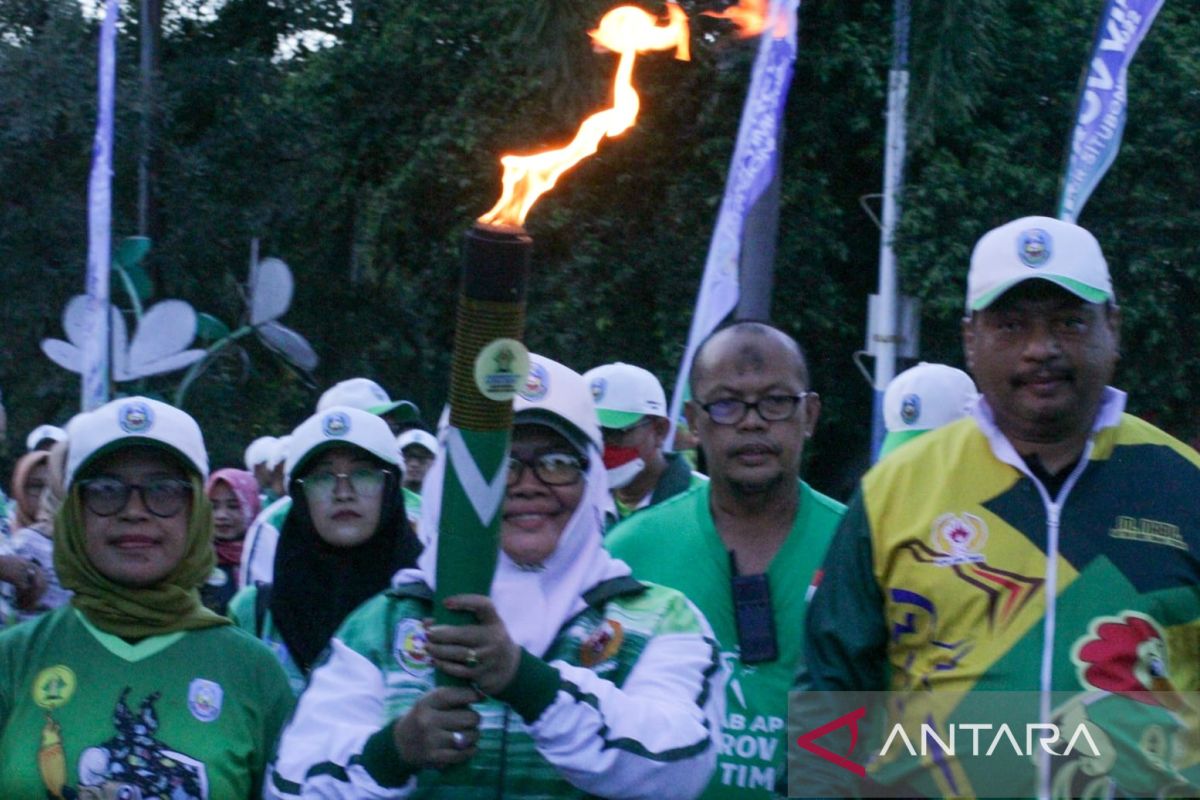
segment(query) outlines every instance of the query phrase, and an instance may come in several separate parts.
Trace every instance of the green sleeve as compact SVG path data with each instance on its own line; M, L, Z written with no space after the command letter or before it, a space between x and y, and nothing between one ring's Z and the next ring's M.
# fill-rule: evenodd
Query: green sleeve
M882 592L874 575L870 528L860 490L853 498L845 516L830 544L822 569L822 579L807 612L803 659L795 688L837 691L884 691L886 687L886 664L887 630Z
M835 720L864 703L862 696L845 693L886 690L887 629L882 592L874 576L870 529L860 489L852 500L826 554L821 581L807 612L803 654L794 689L788 697L789 739ZM788 750L789 796L816 797L860 797L862 790L852 773L795 747ZM820 745L835 753L851 753L854 748L850 727L842 726L820 737ZM870 730L870 720L862 724Z
M255 763L252 768L254 782L252 798L262 797L261 785L267 764L273 761L284 725L292 713L296 699L289 685L287 676L277 659L263 648L266 656L260 669L260 696L262 700L262 726L260 747L256 749Z

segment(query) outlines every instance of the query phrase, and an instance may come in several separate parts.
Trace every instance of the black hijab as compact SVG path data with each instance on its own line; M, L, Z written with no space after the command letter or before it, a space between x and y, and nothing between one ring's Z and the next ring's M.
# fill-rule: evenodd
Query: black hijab
M379 462L386 472L379 523L373 535L363 543L350 547L331 547L316 531L304 491L294 477L288 490L294 502L282 526L274 564L274 581L269 606L274 621L295 663L306 673L325 648L343 620L358 606L387 587L396 570L414 566L422 548L408 520L405 510L399 470L392 465Z

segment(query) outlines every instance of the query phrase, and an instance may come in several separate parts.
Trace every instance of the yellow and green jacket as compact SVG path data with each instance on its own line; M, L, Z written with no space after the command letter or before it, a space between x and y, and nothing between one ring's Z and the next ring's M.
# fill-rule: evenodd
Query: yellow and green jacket
M1108 387L1083 456L1053 497L997 428L985 400L972 415L913 442L882 461L865 475L825 559L824 577L808 611L804 663L796 687L809 690L902 692L911 697L977 697L980 692L1030 692L1034 721L1053 723L1103 717L1105 698L1144 699L1157 710L1148 720L1106 731L1123 755L1113 763L1081 766L1059 758L1015 764L994 758L992 768L1029 770L1027 794L1092 791L1146 793L1178 781L1194 783L1200 748L1185 738L1196 717L1183 693L1200 691L1200 454L1124 410L1124 394ZM872 765L874 780L937 795L987 795L992 774L968 770L957 758L883 758ZM928 721L945 730L970 702L937 703Z

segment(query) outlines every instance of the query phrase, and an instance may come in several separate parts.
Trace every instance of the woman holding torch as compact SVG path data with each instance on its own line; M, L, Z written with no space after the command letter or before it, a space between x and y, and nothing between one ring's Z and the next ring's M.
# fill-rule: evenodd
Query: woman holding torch
M399 572L391 589L358 608L335 635L327 662L316 669L283 738L267 790L271 797L418 797L469 794L510 797L694 797L702 791L716 760L712 731L718 729L723 695L712 635L703 617L678 591L633 580L627 566L601 549L602 509L607 490L600 437L590 391L579 374L551 360L533 356L528 383L514 402L515 419L501 523L501 553L489 595L457 595L445 600L447 607L475 614L477 625L431 625L437 543L436 536L413 569ZM425 484L424 530L437 532L446 456L440 455ZM435 688L435 670L462 682Z

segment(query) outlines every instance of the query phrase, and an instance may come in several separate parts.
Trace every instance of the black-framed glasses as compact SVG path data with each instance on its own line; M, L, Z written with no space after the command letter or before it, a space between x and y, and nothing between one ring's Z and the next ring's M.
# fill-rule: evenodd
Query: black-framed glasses
M139 493L143 506L153 515L162 518L172 517L181 512L193 495L194 489L190 481L178 478L166 478L156 479L144 484L131 484L113 477L99 477L80 482L80 488L83 504L90 512L103 517L114 516L125 508L135 490Z
M813 393L806 391L796 395L767 395L754 402L733 398L727 398L704 404L700 406L717 425L734 425L740 423L751 409L755 409L763 420L769 422L786 420L793 417L799 404Z
M356 468L347 473L338 473L326 470L318 471L297 479L310 499L327 500L332 497L340 480L346 479L355 495L364 498L374 497L382 491L386 478L386 469L365 466Z
M538 479L544 484L550 486L564 486L575 485L581 480L588 467L588 461L573 454L560 452L550 452L528 459L510 456L508 464L507 486L511 487L519 483L526 468L531 468Z

